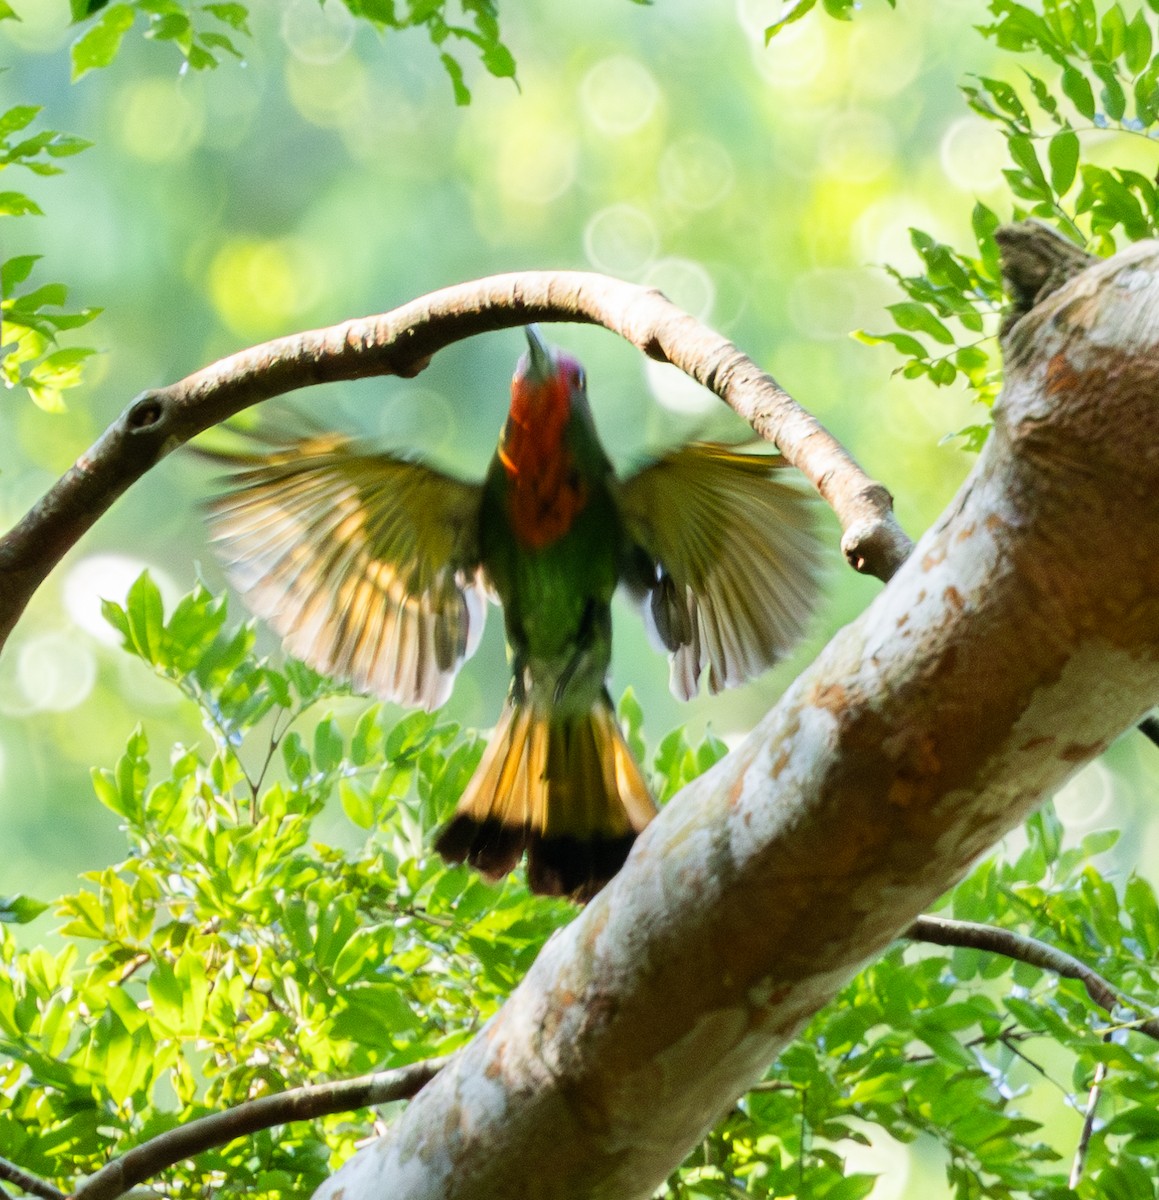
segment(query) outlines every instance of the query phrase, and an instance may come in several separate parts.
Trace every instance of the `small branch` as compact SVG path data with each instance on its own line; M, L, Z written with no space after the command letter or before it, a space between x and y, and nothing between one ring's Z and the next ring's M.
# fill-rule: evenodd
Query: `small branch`
M1107 1073L1107 1064L1101 1060L1096 1065L1088 1098L1084 1121L1073 1160L1068 1182L1068 1186L1072 1189L1076 1188L1082 1176L1093 1130L1099 1100L1101 1095L1102 1085ZM1109 1032L1104 1038L1104 1042L1109 1042L1111 1036Z
M763 1080L746 1089L746 1094L755 1094L797 1090L797 1085L783 1080Z
M908 554L912 544L896 522L888 490L868 477L839 443L771 378L729 342L672 304L657 291L596 274L580 272L530 272L496 276L434 292L390 312L270 341L224 359L168 387L142 393L7 535L0 540L0 646L49 571L125 490L167 454L203 430L261 400L315 384L381 375L415 376L438 350L466 337L538 321L569 321L601 325L621 335L655 360L672 363L718 395L799 468L835 510L844 530L842 546L848 561L859 570L887 580Z
M124 964L117 980L118 985L123 986L143 966L151 961L149 953L139 952Z
M303 1087L259 1098L187 1123L148 1141L111 1162L79 1185L68 1200L113 1200L168 1167L217 1146L270 1127L412 1097L444 1067L449 1058L439 1058L350 1080ZM47 1200L65 1200L64 1195L54 1190L35 1192Z
M66 1200L66 1194L44 1180L25 1171L15 1164L0 1157L0 1178L20 1188L24 1194L40 1197L44 1200Z
M942 945L977 949L1002 955L1081 982L1092 1001L1111 1014L1118 1007L1128 1007L1145 1016L1131 1027L1159 1041L1159 1019L1144 1006L1119 991L1106 979L1078 959L1038 939L1009 930L980 923L928 916L921 916L911 925L904 935L912 940Z

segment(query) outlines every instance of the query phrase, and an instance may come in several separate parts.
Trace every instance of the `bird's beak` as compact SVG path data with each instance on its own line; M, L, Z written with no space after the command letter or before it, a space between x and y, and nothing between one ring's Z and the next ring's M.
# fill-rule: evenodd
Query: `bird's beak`
M550 379L555 374L555 364L549 345L544 341L537 325L532 324L524 327L529 346L527 377L536 382L543 383Z

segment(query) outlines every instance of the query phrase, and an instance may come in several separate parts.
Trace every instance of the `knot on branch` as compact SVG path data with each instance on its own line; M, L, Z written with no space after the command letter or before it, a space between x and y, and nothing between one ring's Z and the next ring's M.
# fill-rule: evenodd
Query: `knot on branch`
M1076 245L1057 230L1037 220L1032 219L998 229L994 235L1001 254L1003 280L1011 300L1011 305L1002 325L1001 336L1003 340L1023 316L1044 299L1098 259Z
M147 391L136 398L125 412L124 420L125 428L131 433L151 428L160 423L165 415L165 407L163 397L155 391Z
M892 507L893 499L891 493L881 484L875 483L863 488L857 499L857 505L865 512L847 525L841 540L841 549L848 564L861 574L869 574L886 582L895 573L912 549L912 543L895 518Z

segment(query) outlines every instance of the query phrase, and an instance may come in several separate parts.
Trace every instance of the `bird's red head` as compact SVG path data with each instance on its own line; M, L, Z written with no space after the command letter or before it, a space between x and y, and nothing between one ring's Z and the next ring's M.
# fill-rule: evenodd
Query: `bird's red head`
M512 382L511 415L521 424L531 425L545 422L550 426L557 421L566 422L575 393L585 391L586 377L583 368L573 357L551 347L544 341L536 325L525 327L529 348L519 361Z
M554 540L569 528L575 514L586 500L586 490L574 479L572 451L565 443L565 434L575 401L586 404L585 375L582 366L572 357L548 346L535 326L526 327L529 348L518 363L512 382L511 406L497 453L512 486L512 522L520 538L530 545L540 547Z
M585 395L585 374L581 365L572 357L547 345L536 326L526 327L529 348L519 361L512 381L510 409L500 454L510 473L520 475L534 463L558 454L574 400Z

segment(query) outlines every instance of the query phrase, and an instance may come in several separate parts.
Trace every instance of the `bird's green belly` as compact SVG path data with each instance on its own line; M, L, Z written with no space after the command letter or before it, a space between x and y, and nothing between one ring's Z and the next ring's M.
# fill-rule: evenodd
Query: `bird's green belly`
M579 514L570 529L556 541L537 549L520 544L509 527L488 542L484 566L503 606L507 635L518 671L523 671L527 691L566 707L590 705L603 689L611 654L610 603L618 578L618 527L611 506L592 505Z

